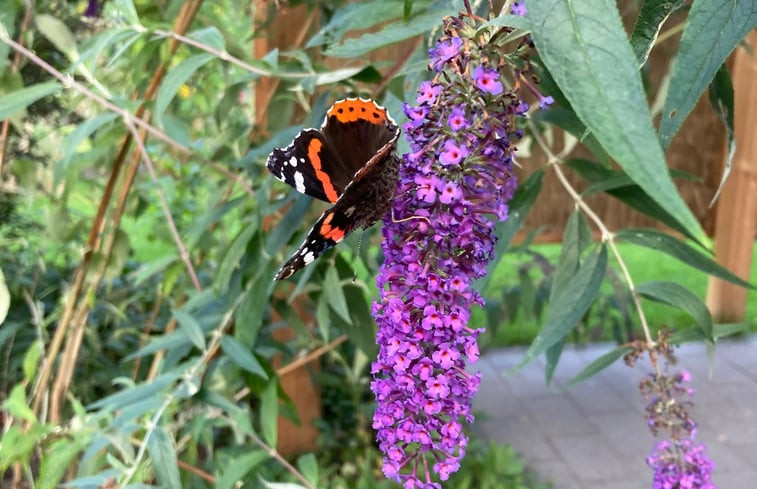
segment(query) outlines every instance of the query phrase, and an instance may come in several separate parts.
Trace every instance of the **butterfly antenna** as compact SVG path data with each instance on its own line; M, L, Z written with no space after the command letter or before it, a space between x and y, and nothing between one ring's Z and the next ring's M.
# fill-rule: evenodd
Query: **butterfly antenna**
M392 206L391 211L391 219L394 224L406 222L414 219L418 219L425 220L430 226L431 224L430 220L427 217L423 216L417 216L415 215L411 216L401 219L396 219L394 213L394 209Z
M361 229L361 232L359 236L357 245L356 246L355 255L359 261L359 259L361 246L365 230L366 229ZM353 285L356 281L357 277L357 259L354 263L352 284L353 282Z

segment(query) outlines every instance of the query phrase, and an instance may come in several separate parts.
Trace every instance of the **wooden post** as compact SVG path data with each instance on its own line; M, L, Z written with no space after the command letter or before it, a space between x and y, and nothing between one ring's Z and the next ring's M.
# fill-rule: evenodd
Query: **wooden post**
M715 233L715 254L718 262L745 280L749 280L754 241L757 228L757 109L757 62L745 48L737 48L732 73L735 96L735 111L734 116L736 148L731 173L717 205ZM744 319L747 294L746 289L719 279L711 277L708 285L707 304L716 322L738 322ZM757 32L753 31L745 38L753 53L757 48Z

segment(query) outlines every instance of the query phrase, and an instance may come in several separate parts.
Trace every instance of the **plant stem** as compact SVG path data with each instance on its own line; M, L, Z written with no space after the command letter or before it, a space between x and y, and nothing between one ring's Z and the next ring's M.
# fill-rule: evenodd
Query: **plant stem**
M552 152L541 136L533 121L529 118L529 125L531 129L531 134L548 157L547 165L553 168L558 179L569 195L573 198L575 205L583 211L597 227L601 231L602 241L607 242L620 267L622 273L631 293L633 302L639 316L641 326L647 342L650 346L654 344L642 306L631 275L616 245L613 232L612 234L601 219L583 199L567 179L561 168L563 160Z

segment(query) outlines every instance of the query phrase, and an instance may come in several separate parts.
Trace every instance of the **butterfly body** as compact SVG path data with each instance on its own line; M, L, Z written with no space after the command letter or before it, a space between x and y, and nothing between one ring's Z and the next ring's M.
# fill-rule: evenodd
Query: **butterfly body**
M323 253L341 241L356 228L367 228L385 215L391 204L398 175L399 160L395 153L399 129L385 109L369 99L345 99L337 102L329 109L321 129L303 129L288 147L274 149L268 158L266 165L273 175L302 193L334 205L323 213L298 249L277 273L276 280L284 279L311 263Z

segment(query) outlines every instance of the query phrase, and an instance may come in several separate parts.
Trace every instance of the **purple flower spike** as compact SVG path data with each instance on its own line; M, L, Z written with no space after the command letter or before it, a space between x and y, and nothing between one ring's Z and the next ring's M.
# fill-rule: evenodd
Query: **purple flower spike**
M493 95L498 95L502 93L504 88L502 83L499 80L499 73L494 70L486 69L482 66L477 66L472 73L477 86L481 91L489 93Z
M520 93L506 90L502 82L509 59L502 47L462 38L478 32L459 17L447 17L444 36L429 53L435 78L419 85L415 107L403 107L410 120L404 127L411 152L404 155L391 212L384 220L382 249L385 259L376 278L379 298L373 307L379 351L371 370L374 379L371 384L377 403L373 423L384 458L384 474L407 488L440 489L439 480L445 480L458 469L469 442L462 425L473 420L471 403L480 385L481 375L466 372L465 367L479 358L477 339L482 329L469 326L472 306L483 306L483 298L472 288L477 278L484 277L495 248L495 221L508 218L508 205L517 185L512 173L513 153L523 132L515 127L518 109L529 110ZM522 68L512 68L512 79L523 74ZM500 72L488 66L502 67Z

